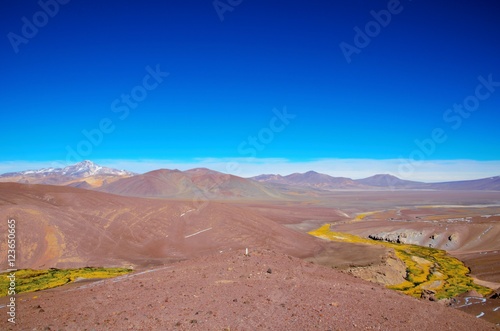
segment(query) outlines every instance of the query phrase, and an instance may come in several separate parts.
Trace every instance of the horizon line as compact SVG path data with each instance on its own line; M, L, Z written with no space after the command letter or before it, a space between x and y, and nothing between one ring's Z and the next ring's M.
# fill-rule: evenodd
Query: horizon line
M196 168L204 168L245 178L266 174L279 175L284 176L295 173L302 173L313 171L335 177L344 177L354 179L361 179L380 174L391 175L406 180L426 182L430 183L436 182L479 179L499 176L500 160L472 160L468 159L450 160L439 160L411 161L404 159L355 159L325 158L312 160L298 161L280 158L196 158L188 160L160 159L102 159L91 161L101 166L128 171L140 174L159 169L179 170L183 171ZM61 161L34 161L20 160L18 161L0 161L0 174L48 168L62 168L76 163L69 164Z

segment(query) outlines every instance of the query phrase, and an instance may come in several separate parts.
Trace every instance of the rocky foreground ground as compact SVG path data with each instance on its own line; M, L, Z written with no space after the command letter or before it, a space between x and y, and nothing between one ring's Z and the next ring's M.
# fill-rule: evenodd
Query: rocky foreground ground
M398 293L340 272L276 252L266 250L250 251L250 256L245 256L243 251L229 251L181 262L151 270L137 271L129 275L97 282L79 283L43 292L25 294L18 297L17 322L15 326L7 322L7 317L0 320L0 329L21 330L247 330L484 330L499 330L496 326L454 309L442 306L438 303L419 300Z

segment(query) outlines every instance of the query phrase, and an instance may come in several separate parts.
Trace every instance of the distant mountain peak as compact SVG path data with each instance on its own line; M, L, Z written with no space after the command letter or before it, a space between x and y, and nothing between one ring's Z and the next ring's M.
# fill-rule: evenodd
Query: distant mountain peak
M1 178L18 177L24 177L37 179L48 178L55 178L60 177L78 179L99 175L130 176L135 174L128 171L115 169L101 166L89 160L85 160L75 164L67 166L63 168L53 168L53 167L34 170L28 170L24 171L7 173L0 175Z
M402 180L396 176L395 176L391 174L376 174L367 178L364 179L366 179L370 178L371 179L376 179L385 180L383 179L390 180Z
M85 160L78 163L62 168L61 171L62 175L74 177L78 177L82 178L97 175L133 175L133 173L124 170L120 170L101 166L89 160Z
M185 171L183 172L190 173L217 173L219 172L203 167L199 167L197 168L193 168Z
M363 187L351 179L342 177L334 177L311 170L304 173L293 173L286 176L276 175L263 175L252 177L251 179L261 182L265 182L269 183L291 185L293 186L310 187L317 189L333 189L356 188Z
M365 178L357 180L356 181L365 185L377 187L396 188L418 188L423 187L424 183L412 181L404 180L390 174L377 174L372 176Z
M281 175L277 174L263 174L249 178L255 181L262 182L274 182L282 180L283 178Z

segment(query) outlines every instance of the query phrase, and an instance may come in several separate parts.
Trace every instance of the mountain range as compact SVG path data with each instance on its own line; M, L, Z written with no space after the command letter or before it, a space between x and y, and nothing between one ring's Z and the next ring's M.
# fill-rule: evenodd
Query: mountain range
M490 190L495 191L500 190L500 176L486 178L474 180L469 180L445 182L431 183L403 180L395 176L388 174L379 174L369 177L355 180L344 177L334 177L313 171L309 171L305 173L295 173L285 176L274 174L268 174L252 177L249 179L264 183L303 187L307 187L325 190L352 189L395 189L400 190L404 189L413 190Z
M472 224L460 221L435 223L422 218L435 212L430 208L412 208L421 205L464 204L463 215L470 215L470 202L498 205L499 177L468 181L436 183L431 184L407 181L388 175L377 175L359 180L322 174L312 171L287 175L263 175L252 178L244 178L198 167L186 171L161 169L139 174L103 167L87 161L67 167L25 171L0 175L0 216L16 221L16 267L36 269L94 267L98 266L135 268L135 272L115 279L94 281L78 279L64 287L20 295L18 308L35 311L20 320L22 329L31 329L42 320L44 325L77 329L84 325L94 329L171 329L226 329L227 321L239 314L242 329L283 330L283 321L287 321L286 329L310 329L313 310L314 328L332 329L332 325L353 325L353 330L382 324L389 329L407 328L420 329L452 327L457 330L487 330L492 328L478 317L479 311L470 316L455 312L439 304L408 298L385 288L389 277L399 283L407 275L406 268L387 247L321 239L307 233L325 223L358 231L380 234L397 231L401 233L420 233L426 240L438 238L444 242L465 243L454 251L468 257L475 276L497 277L498 256L490 252L498 250L498 207L484 207L475 211ZM435 217L456 220L460 213L457 209L440 207ZM7 240L0 244L0 270L7 270ZM368 210L383 210L377 217L364 221L355 216ZM495 318L496 301L478 308ZM265 314L262 321L247 329L256 311ZM144 309L137 313L137 297L146 292ZM425 319L408 319L404 312L416 312ZM8 222L0 222L0 233L8 233ZM0 298L0 308L6 308L8 297ZM382 284L367 283L362 277ZM364 274L352 273L361 270Z
M62 168L50 168L8 173L0 175L0 182L11 182L71 186L127 196L191 199L239 199L244 198L254 200L281 199L295 195L319 195L334 190L469 190L500 191L500 176L480 179L448 182L430 183L403 180L395 176L387 174L379 174L366 178L356 180L344 177L335 177L313 171L309 171L305 173L295 173L284 176L277 174L266 174L248 178L244 178L211 170L206 168L197 168L184 171L164 169L155 170L142 174L100 166L90 161L84 161L73 165Z

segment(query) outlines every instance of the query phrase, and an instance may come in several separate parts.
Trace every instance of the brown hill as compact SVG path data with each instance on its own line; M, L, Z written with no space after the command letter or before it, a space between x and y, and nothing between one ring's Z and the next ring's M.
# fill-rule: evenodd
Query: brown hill
M428 184L420 182L399 179L398 177L387 174L378 174L367 178L356 180L356 182L365 185L375 187L381 187L399 189L418 189L423 188Z
M154 197L184 199L252 199L263 200L283 198L283 194L276 190L260 183L239 177L218 172L203 168L197 168L182 172L178 170L170 170L164 169L152 171L144 174L121 179L109 184L104 185L98 190L121 195L143 197Z
M305 173L294 173L286 176L276 175L261 175L250 178L256 181L260 182L286 185L304 187L308 187L316 189L330 190L341 189L352 189L369 188L349 178L341 177L334 177L324 174L318 173L314 171L309 171Z
M176 201L127 197L69 187L7 183L0 183L0 214L2 219L15 218L18 235L17 266L21 268L78 267L90 265L104 266L133 264L138 265L159 264L217 251L247 247L269 247L297 256L309 256L321 250L324 243L306 234L292 230L246 208L204 200ZM6 241L1 241L0 269L6 269ZM7 222L0 222L0 231L6 233Z
M495 330L495 325L434 302L417 300L325 267L318 266L283 254L265 250L250 251L249 258L240 251L219 253L113 279L61 288L37 293L18 296L17 307L19 314L16 325L8 325L6 317L0 320L0 328L16 330L225 330L364 330L368 329L389 330ZM6 304L4 297L0 304Z
M481 179L460 181L446 182L428 184L430 188L438 190L483 190L500 191L500 176L495 176Z

